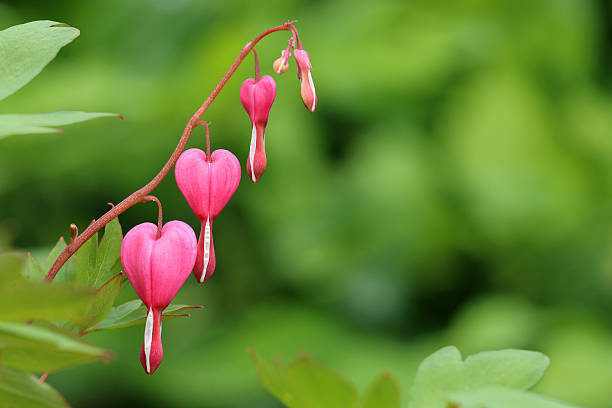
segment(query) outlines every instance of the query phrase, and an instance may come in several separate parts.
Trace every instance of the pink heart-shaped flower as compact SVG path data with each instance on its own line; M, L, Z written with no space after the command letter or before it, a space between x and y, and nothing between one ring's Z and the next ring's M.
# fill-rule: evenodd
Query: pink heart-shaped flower
M216 262L212 234L212 223L234 194L240 182L241 175L240 164L237 158L230 152L223 149L215 150L211 155L211 160L207 162L206 153L199 149L189 149L180 156L175 167L175 176L177 185L201 223L201 230L198 245L197 257L194 268L194 273L199 282L203 283L213 274Z
M248 114L252 123L252 127L251 140L249 154L247 161L247 171L252 182L257 182L265 170L267 164L267 160L265 150L265 128L267 123L270 110L275 99L276 91L276 84L273 78L267 74L257 79L249 78L244 81L241 87L240 94L241 103Z
M163 350L161 340L161 316L162 312L172 300L189 275L195 263L197 252L197 244L195 234L190 226L180 221L171 221L163 226L158 238L158 227L151 223L140 224L131 229L124 237L121 248L121 260L124 271L139 297L148 308L143 345L141 349L141 362L147 373L152 374L161 363L163 356Z

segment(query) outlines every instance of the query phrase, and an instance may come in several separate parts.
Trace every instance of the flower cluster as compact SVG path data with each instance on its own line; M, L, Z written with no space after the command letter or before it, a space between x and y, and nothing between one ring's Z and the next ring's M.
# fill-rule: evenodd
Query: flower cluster
M167 307L192 271L198 282L205 283L214 273L216 262L212 231L213 221L227 204L237 189L241 179L241 168L239 160L229 150L219 149L210 153L210 135L207 123L199 122L206 126L206 151L195 148L183 152L176 162L175 177L178 187L201 224L199 239L190 226L181 221L171 221L163 226L160 202L150 195L144 199L157 201L160 208L160 214L157 226L151 223L140 224L131 229L126 235L121 248L121 259L123 268L134 289L147 308L144 338L141 349L141 362L147 374L152 374L162 362L161 322L163 310ZM270 75L260 76L257 55L252 49L255 59L255 77L245 80L240 90L240 100L250 119L252 128L249 152L246 162L246 170L251 182L258 182L267 166L265 147L265 130L271 108L276 96L276 83ZM311 73L309 54L303 50L296 31L292 30L293 36L280 58L273 63L274 73L281 74L287 71L292 48L301 84L301 97L308 110L314 112L317 103L317 99Z

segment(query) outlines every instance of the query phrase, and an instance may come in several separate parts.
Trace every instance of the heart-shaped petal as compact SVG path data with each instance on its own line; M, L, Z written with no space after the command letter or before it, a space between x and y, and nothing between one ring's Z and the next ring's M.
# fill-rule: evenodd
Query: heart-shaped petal
M235 192L240 182L241 174L240 164L237 158L229 151L222 149L215 150L211 156L211 162L206 161L206 155L201 149L189 149L180 156L175 167L175 177L178 186L193 211L200 220L213 219L220 213Z
M252 78L245 79L241 87L240 94L240 98L243 106L247 112L253 124L261 124L265 127L271 107L275 99L276 93L276 84L273 78L267 74L256 80Z
M163 309L169 304L189 275L194 265L197 252L197 241L192 228L183 222L179 221L171 221L162 228L161 237L157 237L158 230L156 225L149 223L140 224L131 229L123 239L121 250L121 257L123 269L139 297L149 307Z

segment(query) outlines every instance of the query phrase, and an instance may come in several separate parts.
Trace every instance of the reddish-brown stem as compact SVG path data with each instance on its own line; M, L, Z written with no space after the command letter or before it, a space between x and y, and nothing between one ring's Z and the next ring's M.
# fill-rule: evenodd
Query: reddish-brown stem
M152 195L148 195L144 197L142 201L153 201L157 203L158 207L158 220L157 225L158 229L157 238L159 239L161 236L163 224L163 216L162 207L161 203L157 197Z
M302 44L300 39L299 34L296 28L292 25L291 26L289 29L292 33L294 38L295 38L297 49L302 49Z
M211 151L210 135L209 126L207 122L202 122L205 126L205 134L206 154L206 160L209 164L210 163L212 162L211 153L210 149Z
M193 129L211 104L248 54L259 41L270 34L279 31L291 31L294 36L297 31L290 21L281 25L269 29L260 34L244 46L229 69L197 111L193 115L187 123L178 144L169 159L156 176L144 186L131 194L91 224L71 243L62 251L50 269L45 278L46 281L52 281L66 261L92 236L112 220L134 205L142 201L145 196L155 189L175 164L188 141Z
M257 53L255 49L253 47L252 52L254 56L255 75L255 82L257 82L259 80L260 76L260 67Z

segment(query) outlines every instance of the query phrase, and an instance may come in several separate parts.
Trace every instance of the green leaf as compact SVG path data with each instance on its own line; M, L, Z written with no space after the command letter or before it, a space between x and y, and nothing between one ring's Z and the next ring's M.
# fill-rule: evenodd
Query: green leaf
M2 365L11 368L41 373L48 371L54 371L101 359L108 360L111 354L110 352L91 345L79 339L74 338L68 333L34 325L19 323L0 322L0 348Z
M266 389L280 401L287 406L292 406L291 403L293 402L294 398L290 389L284 378L284 368L280 362L276 365L269 363L252 350L249 350L254 365L261 383Z
M73 256L74 260L75 278L75 282L77 286L88 286L90 273L93 275L96 267L96 260L98 245L98 234L94 233L77 251Z
M53 112L34 114L0 114L0 139L9 135L24 134L58 133L62 130L53 127L72 124L98 118L107 117L122 117L116 113L94 112L89 112L62 110Z
M78 290L71 286L59 283L51 285L43 282L38 282L28 279L22 275L23 265L23 256L13 253L0 254L0 317L5 321L27 321L35 319L48 320L72 320L78 318L84 311L94 295L92 291L83 289Z
M23 372L0 366L0 406L4 407L19 408L67 408L68 406L66 402L57 391L46 382L41 382L39 378L29 373Z
M44 67L56 56L60 49L76 38L80 33L78 29L52 21L36 21L10 27L0 32L0 100L4 99L22 87L41 72Z
M363 408L400 408L400 389L396 379L391 373L383 373L368 387L363 398L361 406Z
M499 386L525 390L533 386L541 379L549 364L549 359L541 353L519 350L507 350L482 352L468 357L463 361L460 352L454 347L445 347L427 358L421 363L410 391L409 408L445 408L448 394L454 392L472 390L490 386Z
M542 396L535 393L515 389L496 387L490 387L466 392L454 393L449 396L450 407L473 408L578 408L572 405Z
M51 250L46 259L44 265L46 270L49 270L57 258L60 254L66 247L67 246L63 238L64 237L60 237L53 249Z
M123 237L121 227L117 218L115 218L105 226L105 232L97 251L96 260L96 266L92 274L89 275L88 281L90 285L97 285L101 282L104 282L112 276L112 271L117 262L120 258L120 251Z
M357 403L358 394L354 386L342 377L330 371L306 355L300 356L288 365L277 364L276 367L264 362L255 353L251 353L262 384L283 403L291 408L308 408L312 407L329 408L353 408Z
M37 259L28 252L27 257L26 265L24 271L24 276L30 279L37 281L42 281L46 274L46 272L41 265Z
M53 264L62 252L67 246L65 242L63 237L60 237L56 244L49 253L45 261L44 266L45 271L49 271ZM74 271L72 267L72 258L65 263L57 274L53 282L74 282Z
M137 299L125 303L119 306L112 308L103 321L87 332L90 332L114 329L144 324L146 317L148 311L141 301ZM171 304L163 311L162 318L164 320L180 317L189 317L184 312L190 309L200 309L204 306L194 305Z
M90 304L82 318L76 321L75 324L80 331L94 326L105 318L110 311L114 302L120 291L123 278L122 274L118 273L112 278L97 290L95 297Z

